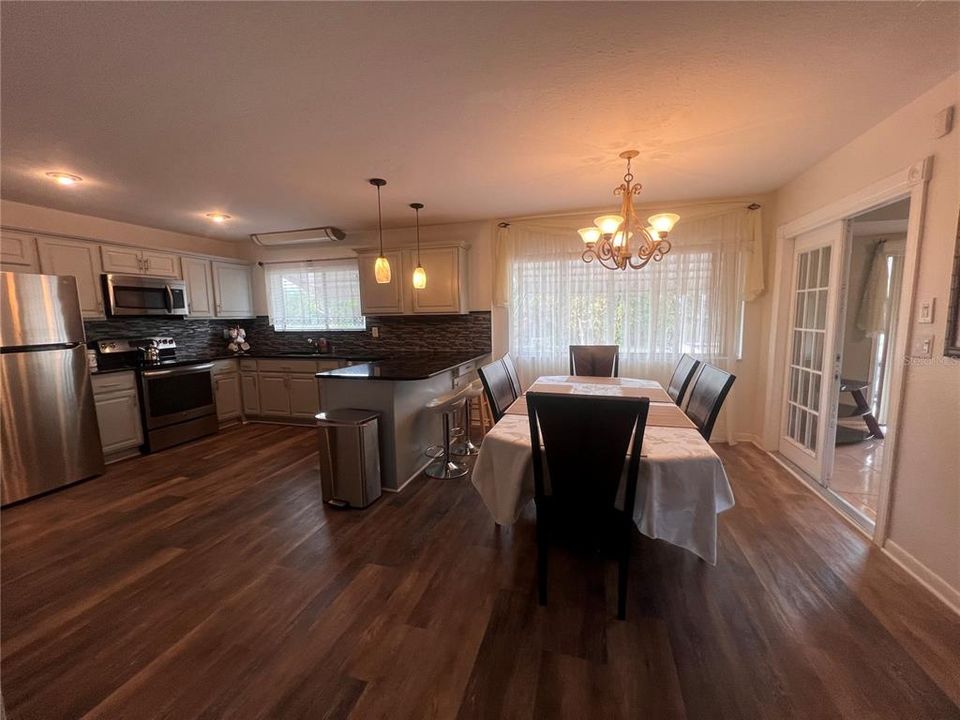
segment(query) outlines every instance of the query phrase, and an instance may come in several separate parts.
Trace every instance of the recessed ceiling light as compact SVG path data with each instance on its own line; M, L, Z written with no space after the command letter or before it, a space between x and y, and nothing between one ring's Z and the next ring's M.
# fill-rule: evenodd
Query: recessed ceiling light
M227 214L215 212L211 213L207 213L206 216L208 218L212 221L216 223L221 224L232 218Z
M66 186L78 184L84 180L79 176L62 172L47 172L46 176L52 179L59 184Z

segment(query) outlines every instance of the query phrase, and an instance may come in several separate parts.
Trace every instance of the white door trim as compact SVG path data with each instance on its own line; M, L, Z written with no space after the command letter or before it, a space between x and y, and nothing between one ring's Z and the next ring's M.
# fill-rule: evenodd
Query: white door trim
M775 249L770 333L766 366L766 382L765 425L762 438L765 449L773 451L778 447L780 425L779 421L786 359L786 330L790 303L791 273L794 239L797 235L829 223L845 219L899 199L911 198L896 341L892 357L901 361L893 363L890 388L891 410L888 420L885 455L881 476L878 512L874 540L876 545L883 545L887 535L893 472L896 461L905 361L911 340L911 321L914 311L914 293L924 218L927 186L932 173L933 157L929 156L892 175L781 226L777 230Z

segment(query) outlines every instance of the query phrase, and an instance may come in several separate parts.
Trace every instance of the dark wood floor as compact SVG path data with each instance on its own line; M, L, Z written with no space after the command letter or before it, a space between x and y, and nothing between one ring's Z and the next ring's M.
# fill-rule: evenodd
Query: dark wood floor
M114 465L102 478L2 512L2 689L10 718L529 718L960 718L960 621L762 453L747 445L721 449L739 504L721 517L719 566L713 568L666 544L637 537L627 622L615 620L615 567L556 552L553 559L548 608L535 603L533 522L529 512L515 528L497 530L469 482L421 479L365 511L335 511L320 504L312 430L253 424L174 450Z

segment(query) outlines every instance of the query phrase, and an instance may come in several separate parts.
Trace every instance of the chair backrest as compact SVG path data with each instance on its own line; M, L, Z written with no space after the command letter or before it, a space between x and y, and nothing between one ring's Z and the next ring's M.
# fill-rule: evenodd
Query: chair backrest
M668 385L667 390L668 395L674 400L677 406L681 405L687 389L701 362L688 354L683 354L677 364Z
M623 506L628 516L632 517L641 451L649 405L648 398L571 395L530 392L525 395L529 418L536 498L538 502L548 497L551 505L558 505L572 512L569 516L586 525L604 520L614 508L625 466L628 462ZM545 484L544 462L549 476L549 491Z
M499 421L506 410L517 398L505 366L499 359L478 369L478 373L482 383L495 422Z
M570 376L618 377L619 371L619 345L569 345L570 367Z
M700 371L692 387L689 400L685 412L697 427L705 440L709 441L716 420L725 399L737 377L708 363L702 363Z
M518 397L523 394L517 369L515 364L510 354L506 352L501 359L503 363L514 389L516 397Z

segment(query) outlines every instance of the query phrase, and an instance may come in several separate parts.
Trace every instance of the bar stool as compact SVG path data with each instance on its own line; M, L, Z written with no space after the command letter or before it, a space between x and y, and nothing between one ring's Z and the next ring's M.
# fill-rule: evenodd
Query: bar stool
M441 416L443 431L443 438L442 453L423 470L428 477L439 479L450 479L462 477L469 472L467 466L452 459L451 450L451 418L463 410L466 403L466 396L461 390L436 398L427 403L426 409ZM425 454L429 457L433 457L429 449Z
M484 422L482 414L481 398L484 392L482 382L478 379L473 382L461 392L465 398L464 412L464 425L463 440L456 443L451 447L451 453L456 456L470 456L479 454L479 449L472 441L473 410L475 403L478 411L478 417L482 429Z

